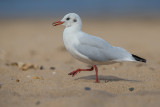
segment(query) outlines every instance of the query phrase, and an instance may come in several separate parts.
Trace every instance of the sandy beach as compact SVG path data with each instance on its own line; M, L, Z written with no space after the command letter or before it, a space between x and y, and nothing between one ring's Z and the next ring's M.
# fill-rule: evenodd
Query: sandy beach
M58 19L34 20L25 19L19 20L0 20L0 93L0 107L73 107L116 107L114 106L123 107L160 107L160 48L160 20L127 20L103 19L99 20L93 19L83 19L83 31L93 35L101 37L113 45L125 48L130 52L148 60L146 64L142 63L124 62L111 65L106 65L98 66L100 83L95 83L95 72L82 72L73 77L71 77L68 73L78 68L90 68L87 64L80 62L72 57L65 49L62 36L64 28L64 26L53 27L51 24ZM36 68L32 67L28 69L24 70L17 66L21 64L32 64L38 67Z

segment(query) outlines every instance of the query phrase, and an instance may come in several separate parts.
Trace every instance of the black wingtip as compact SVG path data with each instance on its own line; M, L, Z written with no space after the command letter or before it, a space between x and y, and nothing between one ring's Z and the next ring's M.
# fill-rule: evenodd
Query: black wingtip
M146 59L140 57L133 54L132 53L132 57L137 61L146 63L147 62Z

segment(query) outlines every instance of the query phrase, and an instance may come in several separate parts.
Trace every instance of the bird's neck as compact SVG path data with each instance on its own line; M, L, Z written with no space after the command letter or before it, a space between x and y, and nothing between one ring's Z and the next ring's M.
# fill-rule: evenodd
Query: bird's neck
M64 32L69 33L74 33L81 32L81 26L73 25L75 26L67 27L65 28Z

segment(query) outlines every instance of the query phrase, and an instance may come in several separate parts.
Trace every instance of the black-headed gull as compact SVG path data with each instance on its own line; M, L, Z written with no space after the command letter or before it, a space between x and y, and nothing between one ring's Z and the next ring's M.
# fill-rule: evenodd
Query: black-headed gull
M69 73L69 75L75 76L78 72L85 71L92 71L95 67L96 75L96 80L97 84L99 82L98 77L98 69L96 65L105 65L114 63L118 62L127 61L135 61L146 62L146 60L142 58L137 56L130 53L126 50L120 47L117 47L113 46L103 39L86 33L81 30L82 26L81 18L77 14L73 13L68 13L70 14L65 15L62 20L55 22L52 24L53 26L62 25L66 26L66 27L63 33L63 38L64 44L66 48L71 54L74 58L78 59L78 60L91 65L93 66L89 69L78 69L74 71Z

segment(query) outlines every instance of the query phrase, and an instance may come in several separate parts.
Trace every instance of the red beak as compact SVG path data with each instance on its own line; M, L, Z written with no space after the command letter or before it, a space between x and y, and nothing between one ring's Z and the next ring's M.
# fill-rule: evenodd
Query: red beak
M57 21L51 24L54 26L60 25L64 23L63 21Z

